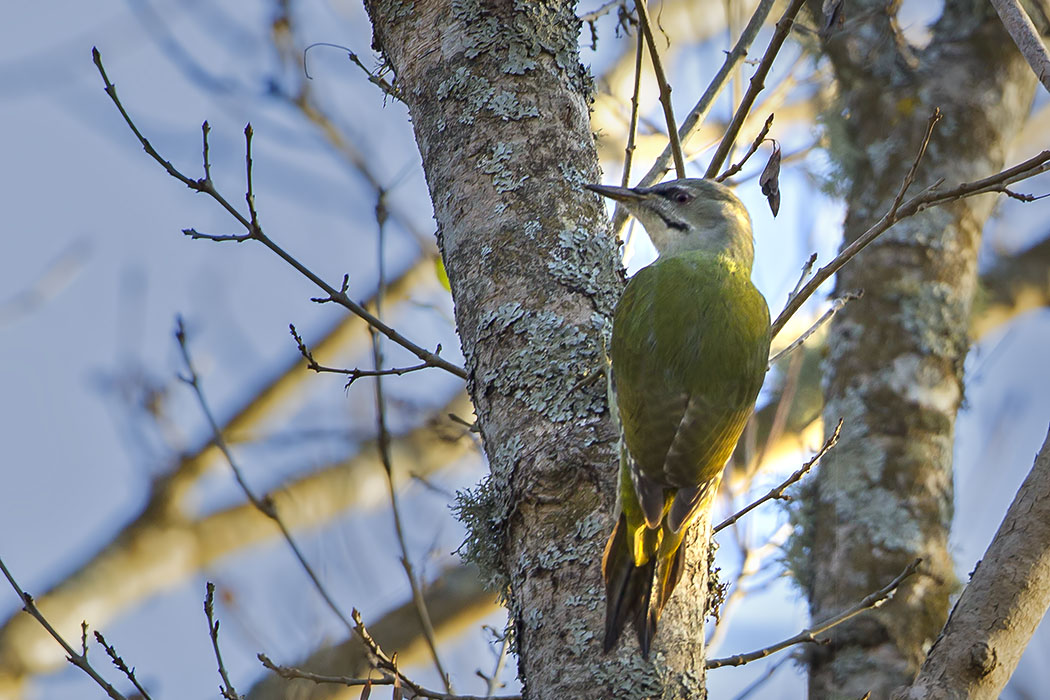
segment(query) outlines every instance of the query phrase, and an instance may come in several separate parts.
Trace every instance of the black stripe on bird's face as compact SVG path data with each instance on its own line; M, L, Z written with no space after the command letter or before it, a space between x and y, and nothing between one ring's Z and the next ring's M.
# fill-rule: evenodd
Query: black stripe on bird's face
M684 233L688 230L688 224L672 219L658 209L653 210L668 228Z

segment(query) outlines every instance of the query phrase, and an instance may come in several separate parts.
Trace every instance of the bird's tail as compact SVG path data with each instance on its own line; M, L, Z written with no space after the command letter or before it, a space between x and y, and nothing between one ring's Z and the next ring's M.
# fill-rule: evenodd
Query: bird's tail
M616 646L623 629L629 621L633 624L643 656L647 658L661 613L682 573L683 561L680 535L674 538L673 549L667 546L670 542L661 542L660 531L647 529L642 536L646 539L643 546L649 555L644 565L636 566L632 545L633 536L628 531L626 516L622 513L607 543L602 563L602 571L606 589L606 620L603 650L607 652ZM656 579L656 597L652 596Z

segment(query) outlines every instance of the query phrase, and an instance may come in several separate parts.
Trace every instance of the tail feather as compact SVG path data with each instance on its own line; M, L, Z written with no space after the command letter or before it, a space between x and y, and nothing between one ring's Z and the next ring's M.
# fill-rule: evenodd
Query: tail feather
M684 571L684 553L680 536L664 543L675 548L671 551L652 552L643 566L636 566L625 516L622 512L606 545L602 563L602 570L606 591L606 617L603 649L607 653L616 646L624 628L629 620L634 627L643 656L647 659L661 614Z
M616 646L623 629L629 620L633 623L643 655L647 659L652 637L655 632L655 622L651 620L650 603L655 567L655 558L651 557L647 563L640 567L635 566L628 540L626 518L622 513L607 543L602 563L602 571L606 587L606 619L603 649L607 653Z
M660 559L655 575L656 581L656 594L649 607L650 624L654 634L655 629L663 610L682 575L684 568L684 554L685 548L681 546L679 541L679 545L671 555Z

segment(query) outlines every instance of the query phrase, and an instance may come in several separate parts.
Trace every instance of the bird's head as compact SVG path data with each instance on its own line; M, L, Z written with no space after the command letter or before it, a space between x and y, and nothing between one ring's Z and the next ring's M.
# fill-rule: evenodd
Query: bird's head
M661 256L696 250L721 253L750 270L753 262L753 240L750 218L742 202L726 187L713 181L704 179L678 179L647 188L628 188L599 185L585 185L588 189L622 203L644 226L655 248Z

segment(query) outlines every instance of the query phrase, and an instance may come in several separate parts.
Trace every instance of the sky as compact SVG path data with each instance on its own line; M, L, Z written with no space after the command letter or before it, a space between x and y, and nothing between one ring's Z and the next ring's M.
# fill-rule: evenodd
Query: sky
M0 28L0 372L0 555L29 592L41 593L96 551L141 507L151 480L169 463L171 444L193 444L205 433L199 409L175 377L183 369L171 334L177 314L184 317L211 404L221 417L296 353L288 323L312 338L338 316L338 310L310 302L317 290L261 246L190 241L180 229L235 234L234 223L210 201L175 182L142 152L103 91L89 52L96 45L125 105L159 151L190 175L200 175L200 124L210 121L213 176L234 203L243 202L243 127L254 124L255 190L266 231L329 281L347 274L358 297L375 287L377 245L370 190L291 109L266 95L264 76L277 65L266 39L267 3L109 0L20 3ZM970 570L988 543L1045 434L1050 405L1045 348L1050 346L1050 314L1030 313L980 344L967 360L967 401L956 428L957 512L964 513L951 541L961 575ZM240 596L219 611L228 621L228 661L242 693L260 673L254 652L274 648L286 658L339 631L316 601L298 594L306 584L281 547L265 546L242 553L207 573ZM311 52L313 79L391 191L391 200L412 228L429 235L434 226L404 107L385 100L336 49ZM164 698L213 697L218 683L202 613L203 579L198 577L150 600L104 630ZM341 519L323 532L304 534L304 544L341 602L377 616L406 599L388 513L381 511ZM756 282L778 309L812 244L828 260L842 207L808 190L803 175L787 172L781 216L773 220L757 195L744 193L757 226ZM294 411L283 430L287 445L244 452L260 461L252 476L265 485L326 460L369 432L369 387L360 383L347 392L338 378L323 377L311 382L312 411ZM725 653L749 650L794 634L807 623L800 596L783 577L771 577L768 587L749 598L722 647ZM442 496L415 485L405 496L411 513L429 526L409 546L433 573L463 537ZM354 2L302 2L309 41L338 41L369 57L370 32L362 10ZM1008 202L986 230L986 252L1021 249L1044 235L1047 208ZM447 304L436 295L412 318L423 344L443 342L449 358L457 358ZM28 698L103 697L77 670L68 667L32 685ZM495 653L480 629L458 644L451 662L464 679ZM164 391L172 422L159 428L131 409L144 383ZM731 697L766 669L765 665L710 673L712 697ZM385 256L392 273L422 245L404 226L392 225ZM790 661L756 698L798 697L804 682ZM440 477L439 487L463 489L479 479L484 466L474 462ZM1017 689L1046 687L1046 664L1027 663L1017 672ZM200 506L207 509L235 497L229 479L219 478ZM774 508L756 517L755 530L774 529L784 518ZM0 588L0 618L19 607L13 591ZM393 397L410 403L413 385L390 381ZM362 573L347 565L363 552L374 564ZM455 391L454 383L431 377L434 394ZM324 436L305 447L296 434L309 429ZM1045 629L1028 655L1046 657ZM815 220L820 231L807 239L800 228ZM584 51L583 60L600 66L604 57ZM436 686L431 670L420 668L419 679ZM723 568L738 566L726 547ZM260 608L273 612L265 622L252 615Z

